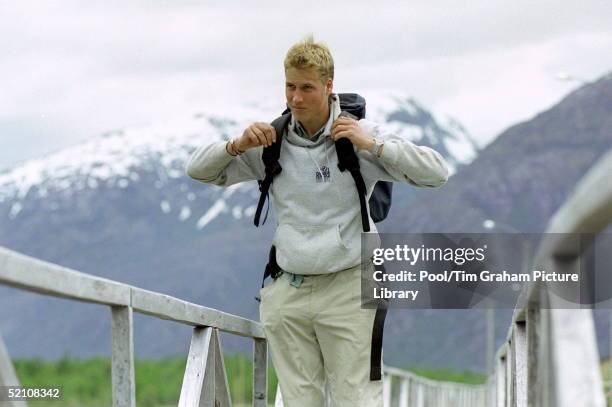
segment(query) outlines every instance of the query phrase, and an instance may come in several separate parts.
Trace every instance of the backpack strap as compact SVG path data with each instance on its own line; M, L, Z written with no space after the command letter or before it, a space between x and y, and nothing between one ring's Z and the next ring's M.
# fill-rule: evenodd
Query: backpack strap
M282 169L278 161L280 156L280 150L285 129L289 123L291 116L289 113L281 116L274 120L271 124L274 128L276 133L276 142L269 147L263 147L262 158L265 168L265 176L263 180L259 181L259 188L261 193L255 215L254 222L255 226L259 227L261 213L265 202L269 195L269 189L274 177L275 176L281 173ZM267 209L262 225L266 221L268 212ZM268 210L269 208L269 199L268 200Z
M366 198L367 192L365 183L360 171L360 167L358 158L355 152L354 147L350 140L345 138L341 138L335 141L335 145L339 163L338 162L338 167L341 172L348 170L353 178L358 192L362 222L362 228L365 233L370 231L368 212ZM356 116L344 111L339 115L356 119Z
M372 327L371 345L370 354L370 381L378 381L382 379L382 359L383 337L385 320L387 315L387 311L389 303L388 300L378 300L374 319ZM374 266L374 269L381 271L386 275L386 271L384 265Z
M282 271L279 266L276 260L276 249L274 245L272 245L269 254L268 264L266 266L264 274L262 281L262 289L264 286L264 282L267 277L271 277L274 279L278 278Z
M379 306L376 310L372 331L371 345L370 366L370 381L379 381L382 377L382 351L384 327L385 320L387 313L387 308Z

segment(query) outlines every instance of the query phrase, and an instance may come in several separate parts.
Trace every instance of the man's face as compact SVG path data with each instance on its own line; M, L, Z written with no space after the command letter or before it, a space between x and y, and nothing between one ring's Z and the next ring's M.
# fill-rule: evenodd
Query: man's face
M290 68L286 70L286 85L285 90L287 103L294 117L302 122L316 121L325 120L328 113L328 96L333 92L333 81L330 79L323 83L318 73L313 68L307 69L302 69Z

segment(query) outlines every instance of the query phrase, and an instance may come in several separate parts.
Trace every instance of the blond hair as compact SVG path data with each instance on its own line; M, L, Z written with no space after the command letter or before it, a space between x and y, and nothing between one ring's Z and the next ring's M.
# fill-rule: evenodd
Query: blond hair
M323 83L328 79L334 79L334 64L332 56L327 46L323 43L319 43L315 42L313 36L310 35L301 41L293 45L287 52L284 62L285 71L291 68L302 69L314 68L318 73Z

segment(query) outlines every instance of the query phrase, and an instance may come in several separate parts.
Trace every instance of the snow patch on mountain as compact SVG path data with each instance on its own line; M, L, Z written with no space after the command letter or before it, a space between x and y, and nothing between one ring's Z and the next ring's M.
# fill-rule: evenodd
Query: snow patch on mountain
M208 210L197 222L196 225L197 229L201 230L209 223L223 212L227 211L227 207L226 203L224 199L218 199Z
M180 221L184 221L188 219L191 215L191 211L190 207L186 206L183 206L179 215L179 219Z
M250 217L254 216L254 215L256 211L256 207L257 206L253 205L248 207L244 210L243 215L250 218Z
M36 186L40 194L42 188L49 190L64 190L82 183L84 187L95 189L102 185L116 185L120 188L127 188L130 182L136 182L141 178L136 171L149 167L153 163L160 163L162 167L157 169L160 182L155 185L161 188L167 179L185 177L183 166L193 149L205 142L221 140L240 133L245 126L261 116L261 111L245 108L236 108L232 118L215 117L202 113L198 113L185 117L180 117L158 123L108 132L83 143L62 150L44 157L27 161L19 166L0 175L0 196L2 200L9 199L23 200Z
M160 203L160 207L163 213L168 214L166 213L170 213L171 209L170 203L167 201L165 200Z
M384 123L389 130L418 144L426 145L433 148L439 148L451 166L452 174L456 171L457 165L469 164L476 156L480 148L475 140L459 122L451 116L430 111L413 99L399 92L391 92L387 91L382 93L378 92L372 92L365 95L367 100L367 118L380 123Z
M9 218L14 219L19 213L22 209L22 204L19 202L15 202L11 207L9 214Z
M232 209L232 215L234 218L235 219L241 219L242 217L242 207L240 206L234 206Z

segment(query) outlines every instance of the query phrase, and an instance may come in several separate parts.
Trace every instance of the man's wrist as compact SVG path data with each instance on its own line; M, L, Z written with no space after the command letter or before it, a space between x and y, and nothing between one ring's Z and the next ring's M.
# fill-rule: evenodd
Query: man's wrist
M374 155L379 158L381 157L384 146L384 142L378 140L374 138L372 138L368 150L369 151Z
M231 144L231 140L229 141L227 141L225 145L225 149L228 154L233 157L237 156L238 154L233 151Z
M240 144L241 138L236 139L232 140L232 145L237 153L240 154L241 154L245 152L245 150Z
M236 145L238 140L232 139L227 142L225 146L226 148L226 152L230 155L235 157L236 156L243 154L245 151L242 150Z

